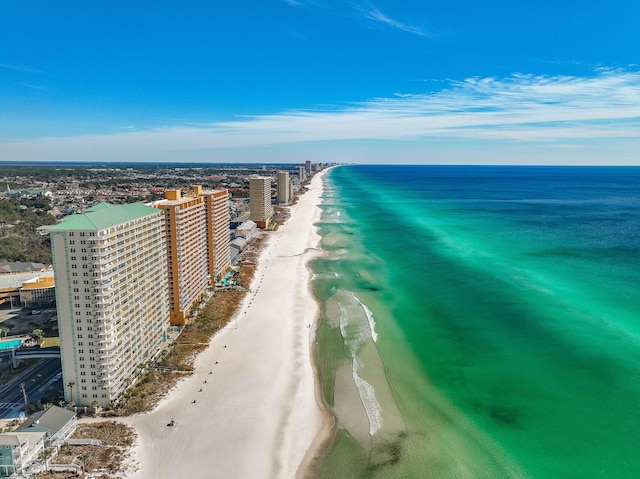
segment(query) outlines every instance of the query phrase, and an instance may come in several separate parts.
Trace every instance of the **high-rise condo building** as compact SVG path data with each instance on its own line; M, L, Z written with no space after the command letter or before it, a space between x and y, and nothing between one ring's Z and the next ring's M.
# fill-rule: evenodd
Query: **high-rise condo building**
M305 168L307 176L308 177L312 175L312 167L310 159L305 162Z
M156 209L141 204L113 205L102 203L89 208L86 213L67 216L59 223L48 228L51 238L65 399L86 406L93 404L107 405L114 402L135 378L139 371L139 366L156 357L164 340L169 318L166 249L163 214Z
M302 183L306 180L307 176L306 171L306 166L303 164L298 167L299 182Z
M209 258L207 252L207 220L203 197L199 196L202 187L197 187L184 197L179 190L166 190L165 199L154 202L153 207L164 210L167 241L166 256L168 264L170 311L170 321L174 324L186 324L188 315L192 306L202 298L206 289L212 280L209 271Z
M217 189L212 191L203 191L201 194L204 199L207 221L207 233L208 241L209 273L212 279L216 281L220 280L225 274L230 266L230 220L228 200L229 194L227 189Z
M256 177L250 179L250 217L251 221L254 221L259 228L267 228L274 213L271 203L271 178L267 177Z
M277 204L285 204L290 202L291 198L291 186L289 178L289 173L286 171L277 171Z
M184 197L180 190L166 190L164 199L153 203L154 207L164 210L166 219L167 251L171 320L172 324L185 324L191 308L196 302L201 300L208 286L213 282L220 279L227 271L230 265L230 249L228 190L220 189L205 192L200 185L192 187Z

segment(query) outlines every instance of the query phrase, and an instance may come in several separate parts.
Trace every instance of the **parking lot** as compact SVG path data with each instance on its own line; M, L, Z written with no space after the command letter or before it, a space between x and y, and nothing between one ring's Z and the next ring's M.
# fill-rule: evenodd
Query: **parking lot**
M21 308L14 308L12 309L0 309L0 325L3 329L2 336L22 336L29 335L35 329L42 329L47 336L52 335L46 333L57 329L56 312L55 308L40 309L38 314L32 314L32 309L24 310Z

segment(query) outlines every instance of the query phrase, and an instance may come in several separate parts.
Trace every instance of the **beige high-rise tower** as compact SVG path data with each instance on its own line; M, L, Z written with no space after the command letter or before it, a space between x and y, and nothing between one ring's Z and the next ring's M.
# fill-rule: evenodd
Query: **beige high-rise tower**
M104 406L114 402L131 383L140 371L139 366L155 358L164 340L169 318L169 304L167 278L166 243L163 213L143 204L112 205L103 203L88 209L85 214L70 215L48 229L51 237L65 400L87 407L95 402Z
M229 194L227 189L218 189L211 191L203 191L200 195L204 198L207 220L207 225L209 268L209 274L214 281L220 280L225 274L230 266L230 232L229 228L230 220L228 200Z
M289 177L289 172L285 171L277 171L277 204L288 204L291 200L291 185Z
M274 213L271 203L271 178L267 177L256 177L250 179L250 219L255 222L259 228L267 228Z

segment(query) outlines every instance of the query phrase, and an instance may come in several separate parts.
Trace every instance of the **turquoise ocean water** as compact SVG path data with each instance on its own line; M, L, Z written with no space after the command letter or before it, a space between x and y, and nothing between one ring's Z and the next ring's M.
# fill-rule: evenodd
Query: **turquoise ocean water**
M379 166L346 166L332 169L326 177L320 229L325 256L314 263L314 287L323 309L318 334L318 364L325 400L337 417L337 437L319 469L320 478L639 478L640 470L640 168Z

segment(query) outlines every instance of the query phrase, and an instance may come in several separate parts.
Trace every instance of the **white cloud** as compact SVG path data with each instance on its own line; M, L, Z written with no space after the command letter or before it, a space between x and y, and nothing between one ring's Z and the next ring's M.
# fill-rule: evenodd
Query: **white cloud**
M44 91L48 91L49 89L48 87L32 83L22 82L17 82L16 84L20 86L34 90Z
M26 73L30 73L37 74L44 73L40 70L28 67L18 65L4 64L0 64L0 68Z
M381 23L387 26L398 29L405 32L415 34L421 36L430 36L423 29L402 23L383 14L378 8L371 4L367 8L359 7L354 7L359 10L366 19L371 20L377 23Z
M547 149L557 145L557 151L600 149L606 144L630 162L638 150L640 123L640 71L606 70L588 78L561 76L552 77L517 74L507 78L472 78L462 81L451 81L447 89L425 94L399 94L391 98L379 98L345 107L288 111L278 114L239 118L235 121L200 124L186 124L110 134L22 140L5 140L0 143L0 160L72 159L81 160L144 161L209 158L213 161L226 161L227 156L239 159L245 151L245 161L265 161L262 156L280 151L338 151L347 144L369 145L366 151L375 151L373 144L390 143L399 153L404 146L415 151L447 143L452 150L461 145L485 148Z

